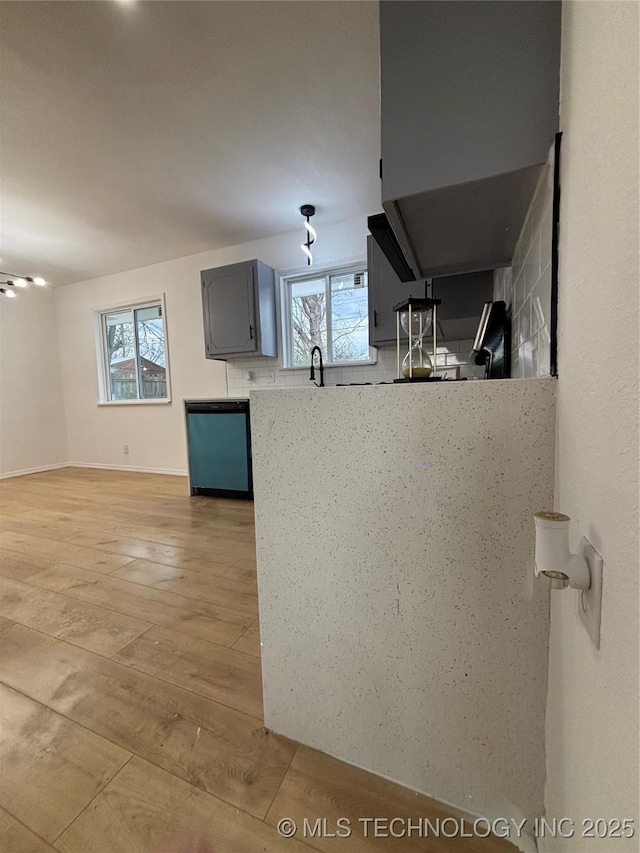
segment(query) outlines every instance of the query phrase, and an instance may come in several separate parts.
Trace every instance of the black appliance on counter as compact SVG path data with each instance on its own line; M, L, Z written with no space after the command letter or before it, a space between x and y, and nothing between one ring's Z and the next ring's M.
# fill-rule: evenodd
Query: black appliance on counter
M507 311L507 307L505 301L493 301L485 303L471 353L471 360L477 365L485 365L485 379L501 379L510 378L511 326Z

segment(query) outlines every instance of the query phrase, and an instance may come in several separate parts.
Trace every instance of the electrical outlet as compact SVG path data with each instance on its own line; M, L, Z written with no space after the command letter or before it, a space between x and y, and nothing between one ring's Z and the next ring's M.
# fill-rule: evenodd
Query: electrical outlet
M581 550L588 563L591 577L590 588L578 591L578 612L581 620L595 647L599 650L600 644L600 635L602 600L603 568L603 559L587 539L583 538L581 542Z
M124 444L123 447L123 451L126 456L129 452L129 446L128 444Z
M250 382L255 382L256 376L255 371L253 370L248 370L247 373L247 381Z

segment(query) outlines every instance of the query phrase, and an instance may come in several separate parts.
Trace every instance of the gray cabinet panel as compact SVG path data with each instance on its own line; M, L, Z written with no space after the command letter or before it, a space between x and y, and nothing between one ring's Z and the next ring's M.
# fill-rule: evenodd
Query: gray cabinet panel
M215 357L220 354L256 352L253 267L246 264L238 264L233 266L203 271L202 275L203 303L207 357Z
M424 281L401 282L376 242L370 235L367 239L369 310L369 338L371 346L384 346L396 343L396 315L393 311L393 306L410 296L424 296Z
M206 357L215 359L234 358L262 355L276 356L274 272L260 261L254 260L200 272L201 278Z
M444 342L469 339L475 336L484 304L493 299L493 270L475 273L437 278L433 278L433 293L436 298L440 298L442 302L438 309L439 331L444 338Z
M275 273L270 267L258 260L255 264L257 302L259 317L258 327L259 331L259 344L260 355L277 357L276 305Z

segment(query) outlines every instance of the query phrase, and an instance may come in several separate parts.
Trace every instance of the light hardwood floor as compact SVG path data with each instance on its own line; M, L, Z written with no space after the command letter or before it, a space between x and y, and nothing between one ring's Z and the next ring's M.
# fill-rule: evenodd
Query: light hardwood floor
M501 839L412 837L364 837L362 818L444 819L449 814L440 804L263 729L253 510L251 503L188 497L184 478L69 468L0 482L0 717L0 850L9 853L192 853L192 835L204 838L201 853L302 853L311 849L345 851L421 850L430 853L497 853L516 849ZM324 818L333 832L337 818L348 818L354 831L350 837L304 837L304 819ZM275 827L285 816L299 822L295 838L283 839Z

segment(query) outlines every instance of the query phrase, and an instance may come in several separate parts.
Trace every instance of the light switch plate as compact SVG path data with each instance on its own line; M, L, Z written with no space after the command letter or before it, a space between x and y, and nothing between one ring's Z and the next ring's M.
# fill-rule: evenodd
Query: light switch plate
M600 644L600 636L602 601L603 567L603 559L587 539L583 538L581 542L581 550L589 565L591 577L590 589L578 591L578 612L581 620L595 647L599 650Z

